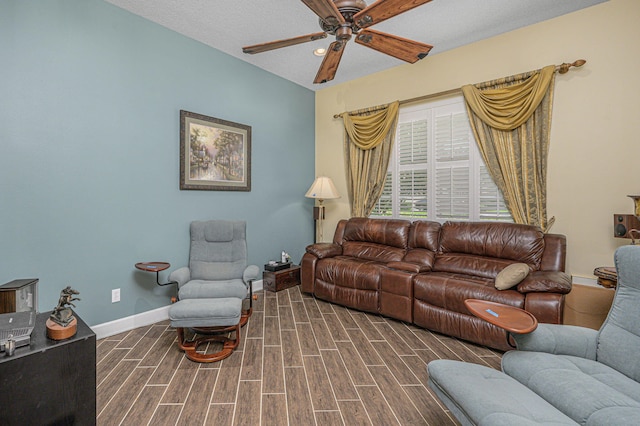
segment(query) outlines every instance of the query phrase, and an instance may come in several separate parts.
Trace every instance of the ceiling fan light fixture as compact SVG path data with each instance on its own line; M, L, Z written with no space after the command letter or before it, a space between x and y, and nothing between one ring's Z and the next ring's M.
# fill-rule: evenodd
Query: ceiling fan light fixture
M409 63L413 63L425 57L433 46L371 29L369 27L431 1L432 0L376 0L368 6L366 0L301 0L318 18L322 32L243 47L243 52L250 54L259 53L320 39L325 38L329 35L335 36L335 40L328 49L314 49L313 54L318 57L325 56L313 82L318 84L333 80L338 67L347 42L354 36L356 43Z

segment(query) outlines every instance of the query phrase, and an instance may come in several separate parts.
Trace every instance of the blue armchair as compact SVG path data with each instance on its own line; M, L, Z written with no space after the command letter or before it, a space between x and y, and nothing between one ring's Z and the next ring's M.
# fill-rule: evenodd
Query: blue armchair
M253 281L257 279L260 271L257 265L247 265L246 223L242 221L212 220L208 221L193 221L190 226L190 245L189 266L180 268L174 271L169 275L169 280L178 282L178 300L195 299L211 299L235 297L242 299L248 299L248 308L243 306L241 325L245 324L252 312L253 291L252 286Z
M624 425L639 424L640 414L640 299L640 246L631 245L618 248L615 254L618 283L613 303L607 318L599 330L567 325L541 323L531 334L513 334L518 348L502 356L502 372L480 365L450 360L435 360L428 364L429 386L463 425L531 425L538 424Z

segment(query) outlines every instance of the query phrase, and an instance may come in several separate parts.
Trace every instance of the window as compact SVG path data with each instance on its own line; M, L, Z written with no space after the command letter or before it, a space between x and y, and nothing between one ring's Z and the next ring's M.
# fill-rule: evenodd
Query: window
M393 155L391 159L383 193L370 216L377 217L388 217L414 219L427 219L443 222L449 220L498 221L512 221L501 194L488 172L479 152L471 130L462 96L400 108Z

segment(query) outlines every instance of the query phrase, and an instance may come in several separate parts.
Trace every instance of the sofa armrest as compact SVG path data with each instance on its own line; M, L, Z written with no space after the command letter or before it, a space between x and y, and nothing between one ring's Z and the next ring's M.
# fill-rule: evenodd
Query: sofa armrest
M168 281L174 281L178 283L178 288L182 287L185 284L190 280L190 271L189 267L182 267L178 269L173 271L169 274Z
M596 356L597 338L598 331L584 327L567 325L549 324L538 324L537 329L528 334L512 334L516 342L517 350L543 352L560 355L570 355L595 360Z
M572 287L571 278L568 273L557 271L533 271L528 274L526 278L518 284L517 289L520 293L541 292L548 292L553 293L566 294L570 292Z
M420 273L429 271L432 269L428 266L408 262L398 261L389 262L386 266L390 268L411 273Z
M308 253L304 253L300 263L301 267L300 275L301 283L301 290L307 293L314 294L315 286L315 278L316 266L319 259L315 255Z
M315 243L317 244L310 245L306 247L306 252L315 256L318 258L323 258L334 257L342 254L342 246L332 243Z

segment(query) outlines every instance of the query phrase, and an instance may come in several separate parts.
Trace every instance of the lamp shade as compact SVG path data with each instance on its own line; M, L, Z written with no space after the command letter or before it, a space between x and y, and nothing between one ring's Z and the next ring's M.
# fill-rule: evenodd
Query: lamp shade
M322 176L318 176L315 180L305 195L305 197L317 199L321 200L330 199L340 198L335 186L331 179L328 177Z

